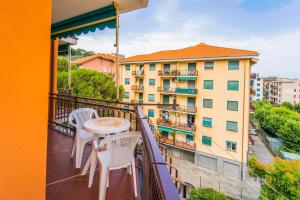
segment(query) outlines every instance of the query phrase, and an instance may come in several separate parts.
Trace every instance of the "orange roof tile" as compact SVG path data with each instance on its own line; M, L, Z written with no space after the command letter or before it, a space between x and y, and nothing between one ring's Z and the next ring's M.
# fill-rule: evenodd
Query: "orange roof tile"
M81 58L77 59L71 62L74 64L81 64L94 59L97 58L105 59L106 60L110 60L114 62L116 62L116 56L110 54L106 54L98 53L97 54Z
M205 58L228 57L245 57L258 56L259 54L255 51L242 50L238 49L228 48L208 45L203 43L198 44L198 45L185 48L182 49L170 50L156 52L149 54L138 55L122 59L121 58L121 62L128 63L132 62L145 61L165 60L190 59Z

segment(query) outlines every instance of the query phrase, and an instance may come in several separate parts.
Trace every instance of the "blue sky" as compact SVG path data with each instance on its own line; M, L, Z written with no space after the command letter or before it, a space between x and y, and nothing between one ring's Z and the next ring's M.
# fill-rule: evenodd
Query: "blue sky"
M149 0L149 4L147 8L120 15L120 50L122 54L129 56L161 50L181 48L204 42L211 45L231 47L258 51L260 53L259 62L254 66L252 71L260 73L265 76L271 75L275 75L283 77L300 78L300 66L299 62L300 54L300 0ZM92 51L109 53L115 51L113 44L115 40L114 30L107 29L79 37L78 46Z

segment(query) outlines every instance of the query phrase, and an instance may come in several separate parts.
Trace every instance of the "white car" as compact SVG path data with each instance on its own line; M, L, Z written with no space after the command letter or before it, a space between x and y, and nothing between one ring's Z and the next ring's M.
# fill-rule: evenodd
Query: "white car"
M251 135L258 135L257 131L255 130L257 129L251 128L249 130Z

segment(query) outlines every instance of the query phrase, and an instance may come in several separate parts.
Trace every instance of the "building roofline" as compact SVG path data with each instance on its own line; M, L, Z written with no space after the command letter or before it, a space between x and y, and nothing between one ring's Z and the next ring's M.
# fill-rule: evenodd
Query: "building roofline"
M204 57L186 58L170 59L152 60L146 60L132 61L122 62L121 60L120 64L132 64L145 63L149 63L166 62L170 62L187 61L196 61L213 60L220 60L237 59L250 59L254 62L256 63L257 61L258 55L248 55L250 56L244 55L246 56L230 56L212 57Z

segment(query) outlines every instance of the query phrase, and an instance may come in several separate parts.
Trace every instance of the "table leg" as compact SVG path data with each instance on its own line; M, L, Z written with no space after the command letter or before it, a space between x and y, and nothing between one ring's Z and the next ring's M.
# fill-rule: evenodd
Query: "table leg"
M87 160L83 169L81 175L86 175L87 172L89 168L91 163L92 153L94 151L92 148L92 151L89 156L88 160Z
M88 187L90 188L93 182L94 177L97 164L97 160L96 158L97 154L96 156L97 153L94 149L92 152L91 158L91 162L90 166L91 164L89 175L89 180Z

